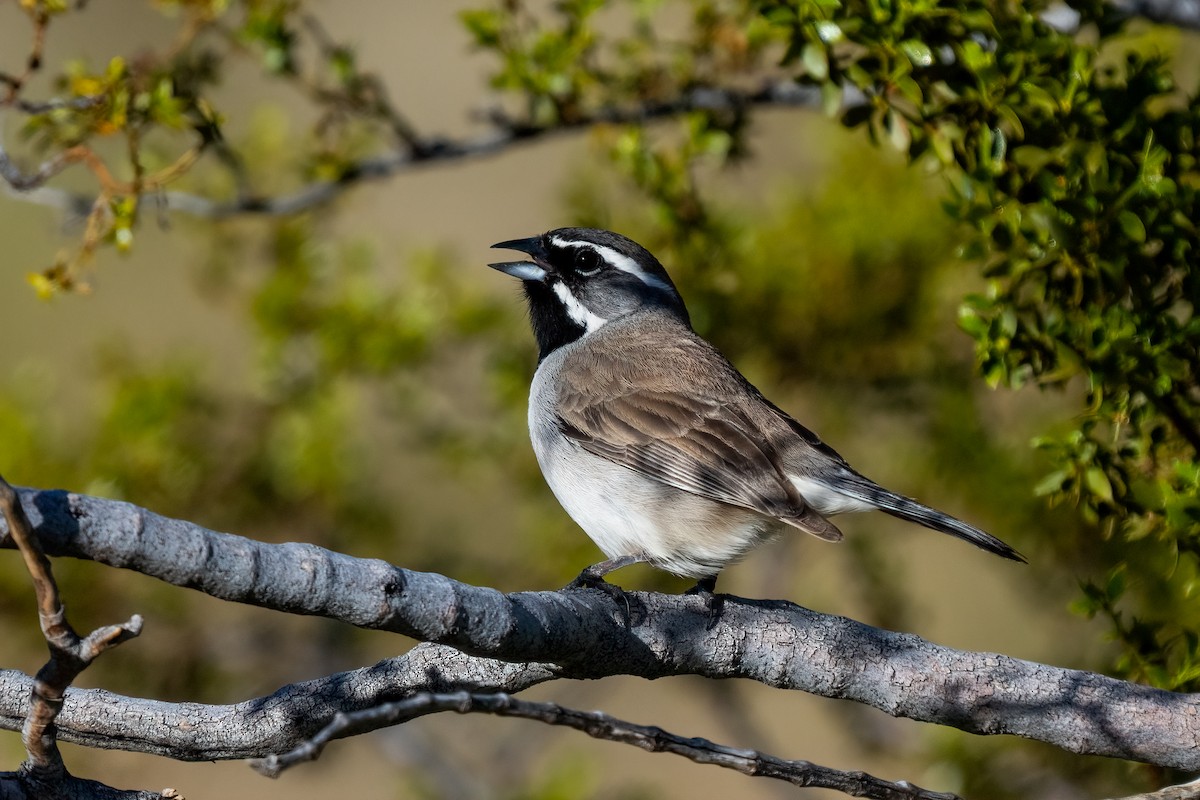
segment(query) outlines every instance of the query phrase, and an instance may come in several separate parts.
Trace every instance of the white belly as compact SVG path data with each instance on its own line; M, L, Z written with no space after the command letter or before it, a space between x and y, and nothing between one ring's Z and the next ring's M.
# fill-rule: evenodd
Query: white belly
M699 578L713 575L783 528L782 523L749 510L721 503L679 490L588 452L567 437L552 423L554 399L548 378L557 367L556 352L541 364L531 387L529 417L531 439L542 473L560 504L608 558L629 555L640 557L657 567L679 575Z

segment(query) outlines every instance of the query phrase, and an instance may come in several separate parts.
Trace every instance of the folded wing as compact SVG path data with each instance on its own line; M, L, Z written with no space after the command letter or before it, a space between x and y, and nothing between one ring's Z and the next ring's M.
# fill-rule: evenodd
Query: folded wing
M587 451L660 482L715 501L754 510L829 540L841 539L840 531L808 506L782 470L778 455L767 436L738 404L720 403L704 385L691 385L687 394L672 390L650 376L621 375L632 363L647 363L634 359L591 362L586 369L570 369L571 378L560 385L559 424L563 432ZM655 359L656 375L662 375L662 360Z

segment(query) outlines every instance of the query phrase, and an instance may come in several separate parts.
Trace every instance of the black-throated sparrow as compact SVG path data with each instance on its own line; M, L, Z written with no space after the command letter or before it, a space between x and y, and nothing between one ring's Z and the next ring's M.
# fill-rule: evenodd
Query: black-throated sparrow
M831 542L843 535L826 517L845 512L875 509L957 537L1005 558L1025 561L1012 547L978 528L885 489L858 473L832 448L764 397L724 356L692 330L685 305L665 269L649 251L622 235L593 228L560 228L538 236L492 245L528 254L532 260L489 265L522 281L539 350L539 364L531 386L528 418L532 444L545 479L562 506L609 558L582 572L581 580L596 581L619 567L643 561L681 576L697 578L701 589L711 592L718 572L789 525Z

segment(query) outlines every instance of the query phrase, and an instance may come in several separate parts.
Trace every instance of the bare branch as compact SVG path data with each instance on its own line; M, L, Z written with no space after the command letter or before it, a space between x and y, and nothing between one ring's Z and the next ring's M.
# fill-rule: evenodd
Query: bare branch
M270 545L162 517L130 504L58 492L21 490L21 498L47 553L84 558L130 569L221 598L294 613L323 615L363 627L392 631L453 647L469 655L518 663L537 662L539 674L578 679L627 674L651 678L682 674L749 678L772 686L865 703L895 716L948 725L981 734L1011 734L1044 741L1071 752L1101 754L1189 770L1200 769L1200 696L1167 692L1082 671L1057 668L995 654L957 651L909 635L879 630L844 618L820 614L786 602L729 598L718 623L707 631L708 610L701 598L630 592L633 624L627 627L609 595L596 591L504 593L463 584L440 575L404 570L381 561L355 559L305 544ZM9 725L14 711L4 693L0 724ZM147 736L134 722L123 736ZM164 714L178 714L183 707L155 706Z
M72 149L61 152L41 164L32 172L27 173L14 163L4 148L0 144L0 176L15 192L25 192L40 186L72 164L79 161L78 154ZM78 196L79 200L90 207L94 201L94 197L84 200L82 196Z
M17 110L30 115L47 113L52 111L64 109L79 111L85 110L100 104L105 99L105 95L85 95L71 98L51 98L41 101L33 101L22 98L14 100L13 105Z
M90 780L69 776L67 782L52 787L39 785L34 786L27 791L7 776L15 773L0 773L0 800L186 800L175 789L167 788L159 792L136 790L121 790Z
M47 558L14 489L0 476L0 508L11 538L20 552L33 581L42 631L49 646L50 660L38 671L29 696L29 709L22 727L22 738L28 757L17 773L0 773L0 784L6 797L52 797L93 796L94 791L112 792L102 796L159 798L159 794L127 793L87 781L81 783L67 772L57 745L55 721L61 711L65 692L74 679L107 649L139 634L142 622L138 615L122 625L102 627L82 640L70 626Z
M347 88L341 93L322 89L314 78L304 81L304 85L318 102L347 104L352 110L383 121L388 127L398 143L414 153L421 153L426 145L426 141L391 101L383 81L376 74L359 72L355 69L348 78L342 79ZM331 64L341 61L350 52L342 45L338 44L315 15L306 13L300 15L302 23L312 37L325 60Z
M6 86L7 90L0 98L0 107L15 104L25 84L41 66L46 40L46 33L51 16L46 9L39 6L34 6L25 9L33 25L30 49L21 73L15 75L7 73L0 74L0 82Z
M1185 784L1166 787L1155 791L1119 798L1115 798L1112 800L1197 800L1200 796L1200 779Z
M60 739L96 748L132 750L187 761L228 760L261 757L293 748L314 735L338 713L367 709L414 693L471 690L518 692L561 676L555 665L507 662L469 656L447 646L421 644L399 657L388 659L371 666L282 687L271 695L228 705L208 705L197 703L171 703L127 697L99 689L70 689L58 722ZM32 679L16 670L0 670L0 729L20 727L19 709L32 685Z
M716 765L748 775L775 778L801 787L833 789L853 796L890 800L962 800L957 795L930 791L906 782L891 782L860 772L848 772L797 760L786 760L754 750L728 747L702 738L685 738L656 727L634 724L597 711L585 712L550 703L519 700L505 693L479 693L458 692L443 694L426 693L363 711L339 715L313 738L290 752L252 761L251 766L262 774L275 777L296 764L317 759L328 742L401 724L426 715L447 711L461 713L485 713L532 720L581 731L594 738L633 745L650 752L670 752L699 763Z
M227 202L181 192L163 193L168 209L207 219L224 219L240 215L288 216L328 203L355 185L446 162L494 155L512 147L602 124L622 124L653 121L692 111L731 111L753 106L820 107L820 90L789 82L770 83L755 91L709 88L696 88L675 99L628 108L610 108L550 127L530 126L495 110L485 115L495 130L474 138L417 137L406 127L405 148L349 164L336 180L314 183L287 194L274 196L245 194ZM92 204L92 199L72 192L43 186L39 191L20 195L21 199L70 211ZM19 187L3 168L7 160L0 149L0 175L15 188L25 191L42 185L51 175L34 180L27 177ZM383 112L395 128L403 123Z

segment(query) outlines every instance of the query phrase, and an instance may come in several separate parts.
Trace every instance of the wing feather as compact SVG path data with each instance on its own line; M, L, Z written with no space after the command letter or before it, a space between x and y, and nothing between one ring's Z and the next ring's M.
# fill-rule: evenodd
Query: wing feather
M587 451L673 487L723 503L750 509L782 520L823 538L840 539L837 529L810 509L784 472L768 431L762 430L740 403L756 399L723 358L697 338L689 363L699 356L710 360L698 372L705 375L730 375L729 392L702 380L687 383L687 393L673 391L664 379L673 366L680 368L669 347L643 358L591 356L591 361L577 363L559 373L559 424L562 431ZM634 371L637 364L647 365L641 373Z

